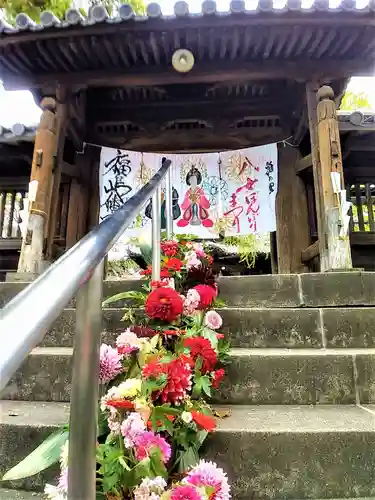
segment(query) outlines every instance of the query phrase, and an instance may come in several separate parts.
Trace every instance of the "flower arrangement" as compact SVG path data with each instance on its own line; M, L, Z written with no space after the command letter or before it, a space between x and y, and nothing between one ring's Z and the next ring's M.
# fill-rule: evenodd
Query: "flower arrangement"
M181 240L162 242L161 279L152 282L150 267L143 272L145 277L144 292L124 292L106 300L105 304L126 299L143 308L145 315L138 324L131 326L118 335L113 346L102 344L100 351L100 381L102 389L100 404L99 433L97 451L97 482L98 498L110 500L229 500L230 488L225 473L214 463L199 459L199 450L208 434L215 430L216 424L213 411L205 399L219 386L225 374L224 368L228 347L223 335L218 332L223 321L214 308L219 293L211 267L212 259L200 244ZM67 499L67 450L65 445L61 459L61 476L57 486L47 485L45 492L48 499L63 500Z

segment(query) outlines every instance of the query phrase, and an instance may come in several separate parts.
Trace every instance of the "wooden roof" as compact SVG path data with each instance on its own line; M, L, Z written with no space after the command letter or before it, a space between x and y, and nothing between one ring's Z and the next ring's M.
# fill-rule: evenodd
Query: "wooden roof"
M255 10L246 10L243 0L232 0L228 13L218 13L214 0L204 0L201 14L189 14L187 3L180 1L175 4L173 16L163 16L159 4L148 4L146 17L136 18L129 5L121 6L118 17L110 18L103 5L96 5L86 20L74 8L68 11L62 22L47 12L42 14L40 24L35 24L24 14L18 15L15 29L2 23L0 27L0 77L8 89L30 88L40 95L52 95L58 85L68 87L75 93L71 105L75 122L68 132L73 139L121 148L155 151L185 151L233 149L272 142L300 133L304 128L305 82L330 83L339 97L349 76L372 74L375 60L375 0L371 0L365 9L355 9L355 0L344 0L338 9L329 9L327 0L315 0L310 9L302 9L300 0L288 0L284 9L275 9L271 0L260 0ZM188 49L194 55L195 63L190 73L182 74L175 71L171 63L173 53L180 48Z

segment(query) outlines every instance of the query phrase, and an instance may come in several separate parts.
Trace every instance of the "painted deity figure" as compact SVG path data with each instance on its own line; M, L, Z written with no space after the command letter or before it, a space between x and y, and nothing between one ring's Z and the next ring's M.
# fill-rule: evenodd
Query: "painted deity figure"
M199 170L193 166L186 175L186 183L189 187L185 194L184 200L181 206L183 213L182 218L177 223L177 227L185 227L189 225L193 226L197 226L201 225L208 228L213 226L213 221L210 219L208 210L210 207L210 203L205 195L204 191L200 185L202 182L202 176Z

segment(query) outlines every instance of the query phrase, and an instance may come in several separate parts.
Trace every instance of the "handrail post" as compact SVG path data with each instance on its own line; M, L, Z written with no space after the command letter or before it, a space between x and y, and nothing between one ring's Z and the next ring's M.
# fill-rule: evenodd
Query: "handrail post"
M172 175L172 168L170 167L166 175L165 190L165 194L166 204L165 202L166 210L165 214L166 218L166 236L167 240L171 240L173 233L173 213L172 200L173 196Z
M159 185L152 196L152 280L155 281L160 280L161 254L161 250L160 246L161 240L161 188Z
M102 261L94 270L91 276L80 288L77 295L76 322L76 332L74 344L69 441L68 474L68 500L96 500L96 458L97 418L99 391L100 349L102 326L102 287L104 266Z

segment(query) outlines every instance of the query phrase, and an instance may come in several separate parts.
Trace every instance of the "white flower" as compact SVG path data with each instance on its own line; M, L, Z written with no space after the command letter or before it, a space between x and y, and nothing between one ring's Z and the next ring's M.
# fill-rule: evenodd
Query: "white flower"
M184 412L181 413L181 419L187 424L189 424L193 419L192 414L189 412L184 411Z
M69 441L67 440L61 448L60 463L61 468L67 468L68 466L68 455Z
M44 494L48 500L67 500L67 496L65 493L61 492L60 488L57 487L49 484L46 484L44 491Z

